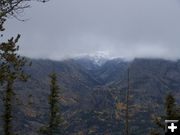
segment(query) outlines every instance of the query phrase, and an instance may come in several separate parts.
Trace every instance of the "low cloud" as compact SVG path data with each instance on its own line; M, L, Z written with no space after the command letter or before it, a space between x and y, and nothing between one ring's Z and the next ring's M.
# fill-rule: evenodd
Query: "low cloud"
M20 22L14 19L10 19L8 22L5 37L21 33L22 35L20 43L21 49L21 54L33 58L49 58L58 60L64 58L77 56L85 54L94 54L98 52L103 52L108 53L109 57L121 57L129 59L137 57L166 58L165 59L180 59L180 3L176 0L127 0L91 0L87 1L83 0L54 0L44 4L40 4L34 3L30 9L26 10L23 17L30 18L26 23Z

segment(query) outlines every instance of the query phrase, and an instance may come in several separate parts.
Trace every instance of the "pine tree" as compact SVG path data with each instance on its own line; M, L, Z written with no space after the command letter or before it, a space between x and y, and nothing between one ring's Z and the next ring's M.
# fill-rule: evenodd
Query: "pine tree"
M166 114L166 119L170 120L173 119L178 119L178 115L179 115L177 111L177 107L175 101L175 100L171 93L167 95L165 104Z
M49 104L50 108L49 113L49 122L47 126L46 127L42 127L40 130L41 133L43 134L50 135L54 135L58 134L58 135L62 134L61 127L62 122L62 118L61 116L59 104L60 104L59 101L59 87L57 83L57 77L56 73L52 73L51 75L50 73L50 80L51 78L50 87Z
M61 117L59 107L59 97L58 95L59 91L58 93L59 88L57 84L57 77L55 73L52 73L50 76L51 80L51 84L50 87L51 93L49 97L50 113L50 118L49 125L50 135L52 135L59 132L58 131L58 130L60 126L61 122Z
M20 35L18 35L16 39L12 38L10 39L6 42L0 43L0 86L6 87L4 99L4 113L3 117L4 123L4 134L7 135L12 135L12 124L11 126L12 118L12 101L15 93L13 89L14 82L17 80L23 80L23 81L27 80L28 76L23 72L23 68L27 62L27 60L23 57L19 56L16 52L19 50L19 46L15 46L18 41L20 37ZM0 39L3 35L3 31L5 30L4 25L6 21L9 17L13 17L17 19L18 20L22 21L24 20L18 18L19 13L22 13L22 11L30 6L29 2L34 1L32 0L0 0ZM47 0L38 0L36 1L45 2L49 0Z
M180 111L176 104L175 99L171 93L170 93L166 96L165 105L165 115L161 115L161 116L155 118L155 123L158 128L159 126L159 130L155 129L149 134L151 135L160 135L161 131L164 131L165 126L164 122L166 121L164 120L173 120L180 119Z
M4 104L4 113L3 118L4 124L3 128L4 132L4 135L13 135L12 130L12 117L13 119L12 112L12 101L15 93L13 89L14 82L17 80L27 81L28 75L24 73L23 68L27 63L27 60L16 53L19 49L19 45L18 47L16 44L21 36L19 34L16 39L12 38L6 43L4 43L0 44L0 58L1 62L0 64L1 80L3 83L1 84L5 85L5 89Z

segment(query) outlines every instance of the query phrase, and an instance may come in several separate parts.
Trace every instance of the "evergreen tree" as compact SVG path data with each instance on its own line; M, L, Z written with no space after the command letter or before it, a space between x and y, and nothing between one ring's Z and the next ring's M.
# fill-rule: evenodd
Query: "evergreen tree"
M28 75L24 73L23 68L27 63L27 60L16 53L19 49L19 45L18 47L16 44L21 36L19 34L16 39L12 38L6 43L4 43L0 44L0 58L1 62L0 64L1 80L3 83L1 84L5 85L5 89L4 102L4 113L3 118L4 124L3 128L4 132L4 135L13 135L12 130L12 101L15 93L13 89L14 82L17 80L27 81Z
M164 131L165 126L164 122L166 121L164 120L173 120L180 119L180 110L177 106L175 100L175 99L171 93L170 93L166 96L165 107L165 115L161 115L161 116L155 118L155 123L158 128L159 126L159 130L157 129L152 130L150 134L151 135L160 135L160 133Z
M27 62L27 61L24 57L20 57L16 52L19 50L19 46L15 46L18 41L20 37L20 35L18 35L16 39L12 38L10 39L6 42L0 43L0 83L1 87L2 85L6 87L5 91L4 100L4 113L3 117L4 123L4 134L7 135L12 135L12 124L11 126L12 118L12 101L15 93L13 89L14 82L17 80L21 80L25 81L26 80L28 76L23 72L23 68ZM8 17L13 17L21 21L23 21L24 20L18 18L19 13L21 13L24 9L29 7L31 5L28 3L34 0L0 0L0 39L3 35L3 31L5 30L4 25ZM47 0L37 0L35 1L45 2L49 0Z
M51 75L50 73L50 80L51 78L50 87L49 104L50 108L49 113L49 122L47 126L46 127L42 127L40 130L40 131L42 134L51 135L55 135L59 134L58 135L62 134L61 126L62 122L62 119L59 106L60 102L59 104L59 87L57 83L57 77L56 73L52 73Z
M179 115L178 113L180 113L180 112L178 112L174 97L173 98L172 94L168 94L166 98L165 106L166 112L166 119L170 120L173 119L178 119Z

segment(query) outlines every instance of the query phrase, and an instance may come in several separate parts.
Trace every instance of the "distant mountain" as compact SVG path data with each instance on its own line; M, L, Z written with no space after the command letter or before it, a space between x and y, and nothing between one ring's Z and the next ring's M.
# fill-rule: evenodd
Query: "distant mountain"
M33 66L25 69L31 76L27 83L21 83L17 82L15 87L17 94L17 101L20 107L14 109L16 117L16 126L15 130L27 135L36 135L35 133L39 127L46 123L48 106L49 83L49 79L48 75L53 71L57 72L59 81L58 83L61 89L60 101L62 102L61 107L65 121L67 122L66 130L64 134L69 135L81 134L86 135L124 135L124 123L125 119L124 114L125 108L125 99L127 87L127 69L130 68L130 116L131 118L130 123L131 135L146 135L153 126L152 120L153 116L163 112L164 102L165 96L168 92L172 92L175 96L179 105L180 101L180 61L171 61L159 59L136 59L132 61L125 61L121 59L110 59L100 58L98 62L90 57L82 57L78 58L60 61L42 60L32 60ZM2 107L2 100L0 104Z
M77 61L81 64L83 62L89 62L95 66L101 66L108 61L112 59L113 58L111 58L105 54L103 53L95 53L97 54L88 55L84 55L73 58L73 59Z

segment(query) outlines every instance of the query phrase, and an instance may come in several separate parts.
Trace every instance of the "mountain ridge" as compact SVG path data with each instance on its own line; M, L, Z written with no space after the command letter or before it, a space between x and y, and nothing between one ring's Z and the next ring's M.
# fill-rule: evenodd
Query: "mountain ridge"
M172 92L175 96L179 105L180 101L180 61L172 61L157 59L136 59L132 61L123 61L120 59L114 59L106 61L103 65L97 66L87 59L70 59L61 61L41 60L32 60L32 67L25 68L25 71L31 75L31 77L26 84L18 82L15 86L16 92L18 97L22 103L28 106L28 102L32 101L31 109L27 109L25 105L20 106L16 111L16 119L20 120L16 124L16 126L21 127L21 132L25 134L31 131L31 135L36 135L36 132L40 126L46 123L48 114L47 115L48 108L49 80L48 75L53 71L57 72L59 86L61 91L60 97L62 114L68 124L65 135L69 135L78 134L79 132L83 132L83 134L103 134L108 133L111 135L116 135L115 132L121 133L123 135L124 123L124 109L127 86L127 69L130 68L130 87L131 85L130 98L131 130L136 135L145 135L145 133L150 131L151 127L153 127L152 119L152 115L157 115L163 112L164 99L167 93ZM141 122L137 123L141 118Z

